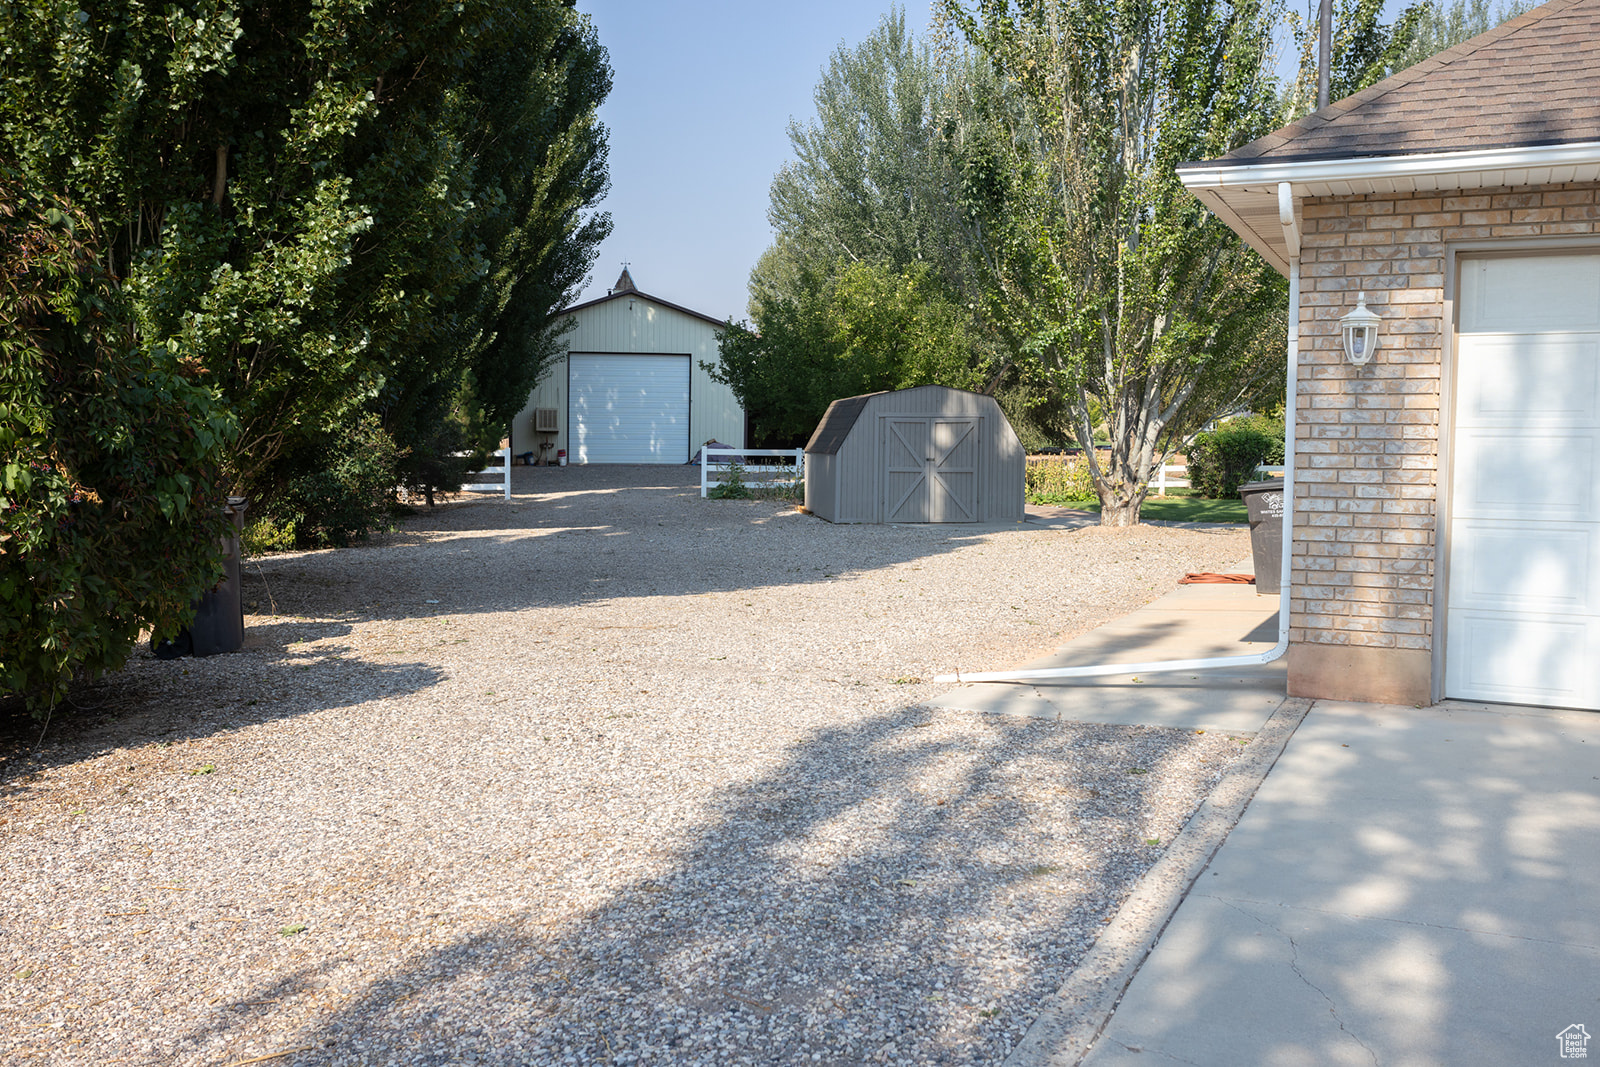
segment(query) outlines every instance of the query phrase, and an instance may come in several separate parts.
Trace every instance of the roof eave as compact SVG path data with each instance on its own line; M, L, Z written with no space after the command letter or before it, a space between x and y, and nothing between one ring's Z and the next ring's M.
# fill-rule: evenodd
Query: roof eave
M559 316L567 315L613 301L626 298L646 300L662 307L694 317L720 329L728 326L728 322L642 291L636 288L609 292L604 296L566 307L555 313Z
M1482 188L1600 181L1600 141L1473 150L1457 152L1313 159L1235 162L1216 160L1181 165L1177 171L1183 184L1281 273L1287 274L1289 265L1285 239L1278 221L1278 185L1289 182L1296 200L1308 196L1333 196L1466 190Z

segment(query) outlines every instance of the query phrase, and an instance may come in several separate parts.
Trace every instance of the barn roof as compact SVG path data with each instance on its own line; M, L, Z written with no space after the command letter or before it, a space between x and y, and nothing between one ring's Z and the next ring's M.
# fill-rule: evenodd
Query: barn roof
M1285 234L1280 185L1288 185L1291 200L1302 197L1421 192L1600 180L1600 33L1600 0L1554 0L1219 158L1178 166L1183 183L1278 268L1286 272L1292 237Z
M685 314L720 328L725 328L728 324L724 321L653 295L644 292L636 287L627 268L624 268L616 284L605 296L565 308L559 314L566 314L601 305L614 300L625 298L644 299L671 310Z

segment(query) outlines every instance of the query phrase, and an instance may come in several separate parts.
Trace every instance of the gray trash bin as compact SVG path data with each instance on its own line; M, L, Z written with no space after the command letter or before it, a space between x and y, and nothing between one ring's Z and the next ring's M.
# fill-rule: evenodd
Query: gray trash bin
M1256 589L1258 594L1277 595L1280 591L1281 564L1283 549L1284 479L1278 478L1244 484L1239 491L1246 505L1251 534Z
M240 575L240 541L244 512L249 505L245 497L229 497L225 512L233 521L233 532L224 539L225 558L223 579L216 589L202 595L195 619L189 628L193 655L200 656L236 651L242 647L244 630Z

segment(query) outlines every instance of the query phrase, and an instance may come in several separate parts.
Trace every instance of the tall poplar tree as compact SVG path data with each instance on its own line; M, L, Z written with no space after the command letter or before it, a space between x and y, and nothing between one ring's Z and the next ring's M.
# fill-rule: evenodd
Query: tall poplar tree
M984 0L975 6L944 0L939 7L954 53L962 39L986 60L989 76L969 82L947 109L944 128L959 170L963 211L979 252L987 317L1040 388L1058 397L1089 463L1107 526L1136 524L1153 472L1165 453L1216 413L1282 388L1282 280L1181 187L1175 164L1220 155L1272 129L1277 100L1270 65L1274 8L1250 0ZM1109 429L1109 454L1094 452L1097 423Z
M903 9L895 8L859 45L841 47L832 54L813 93L815 117L790 123L788 134L794 158L780 169L771 184L768 218L779 239L767 255L790 265L787 269L827 274L838 264L878 263L898 272L919 262L956 288L960 282L963 236L950 187L950 170L937 138L937 112L954 72L940 66L928 45L908 31ZM766 261L752 277L753 298L759 303L776 268Z
M1401 68L1415 64L1439 52L1464 42L1532 9L1536 5L1528 0L1510 0L1491 9L1488 0L1454 0L1448 3L1437 0L1418 5L1422 9L1414 24L1414 31L1399 62Z
M962 74L940 66L930 49L907 30L903 8L887 13L867 40L834 51L814 92L815 116L788 128L794 156L772 181L769 217L777 238L752 271L750 285L753 330L733 327L723 333L720 362L710 373L729 384L750 414L757 438L775 443L803 442L832 400L858 393L924 384L993 390L1002 372L989 339L974 323L967 239L936 120L949 80Z
M1438 9L1426 0L1408 5L1391 24L1381 22L1385 0L1335 0L1333 5L1329 87L1329 102L1336 102L1366 88L1439 50L1418 51ZM1314 10L1302 17L1298 12L1290 12L1290 27L1299 55L1298 73L1284 94L1281 121L1285 123L1304 116L1316 108L1318 76L1318 28Z
M590 24L561 0L186 0L0 0L0 154L17 167L28 187L57 192L81 208L107 237L104 266L129 297L140 342L167 346L220 390L242 428L228 461L236 489L270 497L295 464L314 463L321 445L374 413L401 446L430 429L469 369L493 415L507 421L554 350L554 315L578 289L610 220L592 210L606 189L605 136L595 113L610 87L610 70Z

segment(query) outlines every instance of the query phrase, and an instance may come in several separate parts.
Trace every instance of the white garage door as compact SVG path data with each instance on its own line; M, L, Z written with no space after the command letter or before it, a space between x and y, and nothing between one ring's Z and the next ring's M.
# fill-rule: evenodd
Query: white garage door
M569 451L575 463L686 463L689 458L689 356L574 354L569 359L570 437Z
M1451 509L1445 681L1446 697L1600 709L1600 512L1595 495L1600 472L1600 255L1462 259Z

